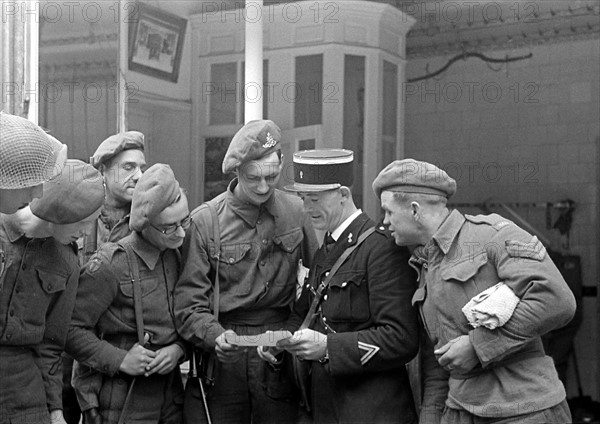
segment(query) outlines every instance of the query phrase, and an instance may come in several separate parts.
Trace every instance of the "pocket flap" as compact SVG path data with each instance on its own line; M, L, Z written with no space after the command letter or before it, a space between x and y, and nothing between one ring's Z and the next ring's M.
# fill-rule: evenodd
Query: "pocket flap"
M49 294L54 293L65 290L68 277L66 274L58 273L54 270L42 269L37 269L38 276L41 282L41 285L44 291Z
M220 262L230 264L235 264L241 261L248 253L251 249L252 246L251 243L230 243L228 244L223 244L221 247Z
M303 239L303 234L301 228L295 228L287 232L273 237L273 242L277 245L283 250L290 253L296 249Z
M487 254L485 251L475 256L470 256L468 259L458 263L446 263L441 270L441 276L443 280L456 280L461 282L465 282L472 278L479 270L483 266L488 262Z
M347 287L349 283L351 283L358 287L363 280L365 275L365 271L350 270L352 271L339 271L335 274L330 283L330 286L335 287L343 288Z

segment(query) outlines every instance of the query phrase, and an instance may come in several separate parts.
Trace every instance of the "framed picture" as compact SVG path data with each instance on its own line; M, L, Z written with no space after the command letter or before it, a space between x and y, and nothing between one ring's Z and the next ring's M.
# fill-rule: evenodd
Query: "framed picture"
M136 5L135 14L129 21L129 56L128 65L130 70L177 83L187 21L183 18L146 5L138 1Z

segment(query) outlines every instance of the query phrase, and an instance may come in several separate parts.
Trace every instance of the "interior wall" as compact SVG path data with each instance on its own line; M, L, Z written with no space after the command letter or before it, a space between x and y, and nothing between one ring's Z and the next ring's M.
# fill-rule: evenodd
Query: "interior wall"
M569 254L581 255L584 285L593 287L598 285L599 232L598 227L599 178L597 165L600 112L600 44L597 38L537 45L525 49L484 52L492 57L501 58L532 53L532 58L503 66L485 63L475 58L457 62L438 78L404 84L403 96L406 106L406 130L405 156L436 163L457 179L458 191L452 203L480 203L491 197L510 203L555 202L570 199L576 202L570 237L563 236L555 229L547 229L545 208L527 207L516 208L517 212ZM585 393L598 399L600 379L598 360L599 315L596 297L583 297L584 321L576 337L576 350ZM407 66L407 80L425 74L426 64L432 72L444 65L452 56L409 59ZM577 395L573 370L570 366L569 396ZM463 208L467 213L481 213L479 208ZM552 211L552 224L558 218L559 210Z

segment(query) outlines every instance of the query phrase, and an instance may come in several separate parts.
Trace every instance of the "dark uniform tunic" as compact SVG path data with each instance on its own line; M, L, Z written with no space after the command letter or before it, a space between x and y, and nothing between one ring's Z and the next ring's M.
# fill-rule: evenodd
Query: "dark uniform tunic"
M416 284L414 271L408 266L409 251L397 246L382 226L375 232L359 246L339 269L332 279L321 306L320 316L310 328L327 335L328 362L311 361L311 399L314 422L319 423L413 423L417 420L405 364L417 353L419 343L417 314L410 303ZM290 322L290 331L296 330L306 315L313 298L313 292L326 277L336 261L348 247L356 243L360 235L375 224L363 213L354 219L327 253L324 247L317 251L309 276Z
M51 238L43 239L28 239L0 214L0 249L3 259L0 281L2 281L0 296L0 423L50 423L49 410L62 409L61 391L62 387L61 356L75 299L79 267L76 245L63 245Z
M425 358L425 394L421 419L422 424L439 422L444 408L449 413L495 418L512 417L511 422L517 422L517 417L523 417L522 422L570 422L567 409L561 403L565 398L565 390L557 375L552 359L544 354L540 336L567 323L575 312L575 300L568 286L538 239L499 215L479 216L463 215L457 211L452 211L426 246L415 249L410 261L420 272L420 286L412 301L418 306L431 345L429 350L440 348L456 337L468 335L481 364L468 373L463 374L453 371L449 376L431 355ZM491 330L484 327L471 328L461 309L469 300L499 282L504 282L521 299L510 319L504 326ZM558 405L558 415L529 415Z
M137 336L132 283L126 253L118 243L107 243L100 248L98 252L82 269L76 303L66 349L76 360L106 374L99 395L99 409L105 423L116 423L123 408L127 386L132 378L118 371L127 352L137 341ZM160 251L148 243L135 232L119 242L131 246L138 260L141 283L144 330L150 337L149 342L145 347L154 350L176 343L184 346L175 329L173 311L172 292L178 276L179 264L178 253L174 250ZM182 385L178 366L167 376L138 377L134 389L134 398L130 403L128 409L129 422L143 423L176 422L181 419Z
M175 292L176 315L181 335L198 347L210 352L214 351L216 338L227 329L232 329L239 335L258 334L267 330L281 329L288 318L295 295L299 259L308 264L317 244L313 229L308 217L303 211L301 199L276 190L266 203L259 207L241 201L232 192L238 180L234 180L226 191L212 200L217 210L221 239L220 274L220 314L218 322L212 313L213 308L214 246L211 235L213 230L211 214L207 206L201 206L192 212L193 223L187 234L183 247L184 267ZM291 383L285 375L270 374L270 366L258 357L255 349L249 349L241 360L233 364L218 364L216 384L209 392L209 404L215 422L249 422L251 412L254 422L286 422L295 414L296 406L290 402ZM196 399L198 414L202 413L201 400Z

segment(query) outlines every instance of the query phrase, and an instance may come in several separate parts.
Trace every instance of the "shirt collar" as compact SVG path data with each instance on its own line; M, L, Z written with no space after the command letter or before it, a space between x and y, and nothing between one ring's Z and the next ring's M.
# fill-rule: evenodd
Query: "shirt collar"
M16 220L8 218L8 215L0 214L0 222L4 228L4 230L10 242L13 243L20 239L20 238L25 236L24 232L17 223Z
M276 197L276 190L266 202L259 206L251 204L240 199L234 194L234 190L238 183L238 179L234 178L230 183L227 190L227 200L234 213L244 220L248 225L254 228L261 213L264 210L271 214L275 219L280 213L281 204Z
M356 211L351 215L331 233L331 236L336 242L342 234L358 216L362 213L362 209L359 209Z
M134 232L122 240L125 242L129 242L129 243L134 251L142 260L150 270L154 270L155 267L159 259L160 259L161 251L154 246L149 243L137 232Z
M458 234L465 220L464 216L456 210L452 210L433 236L433 240L437 243L439 247L445 255L448 254L454 240Z

